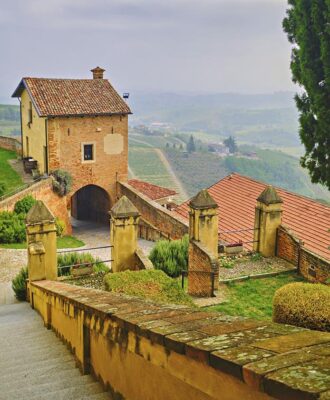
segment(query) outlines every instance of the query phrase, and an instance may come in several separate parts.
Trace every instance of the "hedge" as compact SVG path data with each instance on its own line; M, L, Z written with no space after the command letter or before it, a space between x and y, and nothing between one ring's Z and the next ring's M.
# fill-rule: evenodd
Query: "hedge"
M324 331L330 331L330 287L322 284L302 283L292 283L284 286L277 290L275 293L273 301L273 320L276 322L289 324L306 328Z
M155 268L164 271L168 276L173 277L178 277L182 271L186 271L188 267L188 255L189 239L187 234L180 240L176 240L172 241L162 240L158 241L150 253L149 258L153 264Z

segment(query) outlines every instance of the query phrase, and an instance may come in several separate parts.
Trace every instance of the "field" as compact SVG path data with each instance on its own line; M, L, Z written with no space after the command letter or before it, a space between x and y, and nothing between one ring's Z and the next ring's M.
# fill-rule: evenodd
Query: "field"
M16 153L8 150L0 149L0 182L4 183L6 187L6 192L9 192L20 186L24 185L23 184L22 180L18 173L12 169L8 162L8 160L16 158Z
M213 311L218 311L229 315L250 317L255 319L268 320L272 320L272 300L276 290L286 284L304 280L295 273L289 274L282 274L271 278L253 279L238 283L231 283L226 285L228 289L228 298L226 302L216 306L208 307L208 310Z
M72 236L65 236L61 237L57 237L57 249L72 248L76 248L84 246L85 244L84 242ZM0 244L0 248L15 249L26 249L27 245L26 246L26 242L22 243L16 243L4 244Z

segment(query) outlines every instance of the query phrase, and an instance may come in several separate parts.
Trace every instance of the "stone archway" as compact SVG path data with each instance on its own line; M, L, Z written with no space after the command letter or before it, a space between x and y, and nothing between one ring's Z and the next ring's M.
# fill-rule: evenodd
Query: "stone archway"
M110 199L109 195L105 190L98 186L90 184L92 185L87 185L79 189L75 193L71 198L71 214L75 219L80 220L91 221L105 224L109 222L109 217L108 213L110 209Z

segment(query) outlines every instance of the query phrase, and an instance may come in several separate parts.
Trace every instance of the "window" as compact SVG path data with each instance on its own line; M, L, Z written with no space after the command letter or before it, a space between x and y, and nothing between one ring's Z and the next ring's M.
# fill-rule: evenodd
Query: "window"
M94 145L92 144L84 144L83 147L83 160L86 161L93 161L94 159Z

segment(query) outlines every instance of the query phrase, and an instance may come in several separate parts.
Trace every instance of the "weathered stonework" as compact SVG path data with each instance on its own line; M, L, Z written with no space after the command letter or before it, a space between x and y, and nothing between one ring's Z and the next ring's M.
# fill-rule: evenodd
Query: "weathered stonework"
M278 399L283 400L326 399L330 389L329 371L330 333L311 331L291 326L203 312L184 307L155 304L130 297L91 289L81 288L58 282L43 281L30 284L34 308L39 311L47 325L51 326L73 351L81 368L86 371L91 370L119 398L134 400L139 398L158 400L172 399L185 400L198 399L205 400Z

